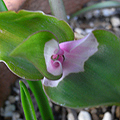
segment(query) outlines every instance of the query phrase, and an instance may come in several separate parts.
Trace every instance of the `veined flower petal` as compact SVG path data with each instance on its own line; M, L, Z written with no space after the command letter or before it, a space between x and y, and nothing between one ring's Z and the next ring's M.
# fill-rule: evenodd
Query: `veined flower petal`
M93 55L96 51L97 53L98 48L96 47L98 47L98 43L96 39L92 33L88 34L85 38L78 40L66 42L62 43L59 45L62 50L64 50L65 62L64 60L63 67L63 72L64 76L66 76L70 73L72 73L83 72L84 70L84 65L85 61L87 61L89 57Z

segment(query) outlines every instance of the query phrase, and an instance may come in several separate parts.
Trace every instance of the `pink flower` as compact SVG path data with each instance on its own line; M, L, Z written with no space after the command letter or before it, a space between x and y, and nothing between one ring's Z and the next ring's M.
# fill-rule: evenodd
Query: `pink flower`
M54 80L54 81L46 79L44 76L43 83L46 86L56 87L61 80L63 80L64 77L71 73L75 73L82 72L84 71L84 67L85 61L87 61L91 55L92 56L96 51L97 53L98 47L98 43L96 39L92 33L91 33L84 37L83 39L71 41L65 42L59 44L56 40L53 39L49 41L45 44L44 53L45 60L47 68L47 71L55 76L62 74L62 77L58 80Z

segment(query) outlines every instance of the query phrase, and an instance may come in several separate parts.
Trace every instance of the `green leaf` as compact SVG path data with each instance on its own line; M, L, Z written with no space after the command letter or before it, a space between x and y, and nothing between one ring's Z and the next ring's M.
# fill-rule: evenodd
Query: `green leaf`
M93 33L97 40L99 44L98 50L93 56L89 58L84 67L85 71L83 72L68 75L64 80L59 83L57 87L48 87L44 86L45 91L52 101L53 101L58 104L69 107L78 108L83 107L87 107L99 105L106 105L119 104L120 102L120 39L112 33L104 30L94 30Z
M10 53L18 46L29 37L29 36L38 31L45 30L51 31L54 35L58 38L59 42L67 41L75 39L72 31L68 24L63 21L59 20L56 18L51 16L45 15L41 13L37 12L30 12L22 10L17 13L13 12L14 11L2 12L0 14L0 61L4 61L10 69L12 71L19 76L26 79L42 79L43 77L43 76L33 64L27 60L23 58L17 58L9 56Z
M42 32L38 32L30 36L22 43L17 47L13 51L10 55L11 56L15 57L19 57L24 58L31 62L38 70L41 74L47 78L52 80L54 79L58 79L63 75L55 76L51 74L47 71L46 64L44 56L44 49L45 43L52 39L57 40L57 38L51 33L47 31L40 31Z
M50 107L48 99L44 92L41 81L29 81L27 80L28 83L32 92L33 93L38 105L39 110L42 118L42 120L54 120L54 119L51 108Z
M24 112L26 120L37 120L35 113L35 112L31 98L27 88L23 82L21 80L19 83L20 85L21 99Z
M118 8L117 7L119 8L120 6L120 2L116 1L106 1L92 5L88 7L86 7L82 9L79 11L78 11L72 15L71 16L70 18L72 18L79 15L85 14L87 12L97 9L110 8L114 8L112 7L116 8L114 7Z

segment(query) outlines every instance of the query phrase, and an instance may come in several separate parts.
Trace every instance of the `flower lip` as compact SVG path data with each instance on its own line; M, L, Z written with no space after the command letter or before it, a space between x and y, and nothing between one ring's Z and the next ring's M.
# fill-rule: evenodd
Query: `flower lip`
M45 44L44 53L44 54L47 70L48 72L55 76L61 75L63 72L62 65L63 61L63 57L62 56L64 52L64 51L60 49L59 44L56 40L53 39L49 41Z

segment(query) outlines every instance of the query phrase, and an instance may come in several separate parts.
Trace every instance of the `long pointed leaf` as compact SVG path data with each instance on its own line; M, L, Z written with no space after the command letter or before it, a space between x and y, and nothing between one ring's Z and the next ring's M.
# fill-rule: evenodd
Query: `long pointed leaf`
M78 15L81 15L86 13L87 12L97 9L110 8L116 7L120 7L120 2L114 1L107 1L99 3L89 6L90 7L86 7L82 9L81 10L76 12L77 13L72 14L70 18L72 18Z
M20 85L21 99L24 112L26 120L37 120L35 113L35 112L31 98L27 88L23 82L21 80L19 83Z
M29 83L30 88L32 91L36 99L38 106L42 119L43 120L54 120L54 119L51 108L50 107L48 100L43 90L43 89L41 81L28 81L27 79L28 85Z

